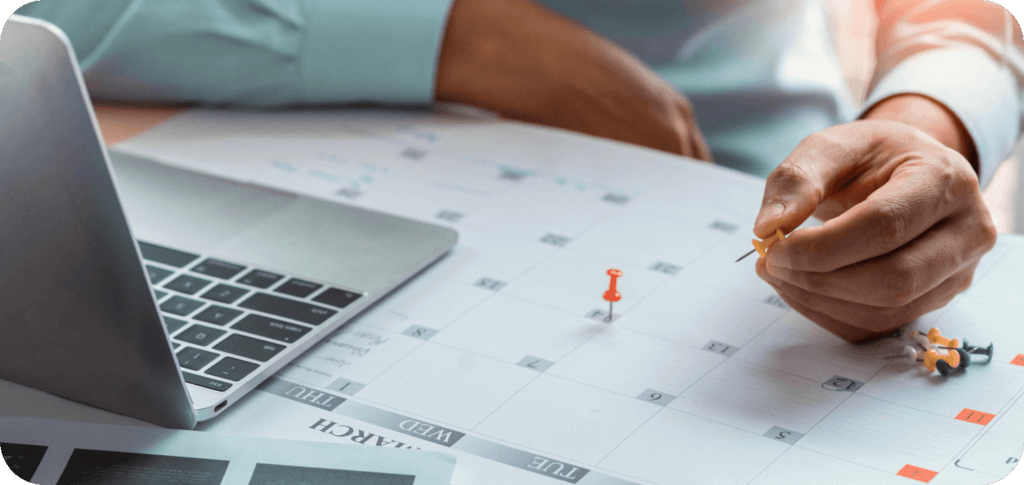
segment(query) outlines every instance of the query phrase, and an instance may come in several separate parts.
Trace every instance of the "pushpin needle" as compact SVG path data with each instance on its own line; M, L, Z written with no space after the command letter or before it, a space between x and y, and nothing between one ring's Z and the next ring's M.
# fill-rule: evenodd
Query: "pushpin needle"
M745 258L756 251L756 247L755 249L753 249L736 260L736 262L738 262Z
M762 256L766 256L766 250L776 242L785 238L785 237L780 229L776 229L776 234L764 239L760 242L755 239L750 240L756 248L745 254L735 261L738 262L745 258L756 251Z

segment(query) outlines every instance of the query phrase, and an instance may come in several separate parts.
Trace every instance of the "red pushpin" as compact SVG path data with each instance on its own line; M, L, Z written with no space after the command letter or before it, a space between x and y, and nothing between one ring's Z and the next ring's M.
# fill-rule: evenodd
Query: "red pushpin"
M621 299L621 295L617 290L617 278L622 276L623 273L617 269L609 269L607 273L610 277L610 282L609 289L603 293L603 298L609 302L609 313L606 321L610 322L613 317L613 303L618 301Z

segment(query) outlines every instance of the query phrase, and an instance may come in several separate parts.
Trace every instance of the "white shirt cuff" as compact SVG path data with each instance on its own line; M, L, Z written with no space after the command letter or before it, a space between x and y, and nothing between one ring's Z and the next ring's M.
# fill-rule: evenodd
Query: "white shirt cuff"
M984 189L1001 163L1010 153L1020 132L1020 101L1018 97L1016 81L1012 73L979 49L968 47L957 48L933 49L910 56L885 75L870 94L861 112L861 116L877 103L889 97L900 94L919 94L935 99L943 104L958 117L973 140L978 157L980 187Z

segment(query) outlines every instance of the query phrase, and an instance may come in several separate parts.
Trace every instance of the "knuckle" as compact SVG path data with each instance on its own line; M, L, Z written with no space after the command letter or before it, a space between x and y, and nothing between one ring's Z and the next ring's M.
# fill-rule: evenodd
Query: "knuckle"
M967 290L973 283L974 275L975 268L972 268L965 272L964 276L960 279L959 283L956 288L956 293L958 294L963 292Z
M779 165L776 169L771 172L767 178L767 183L771 185L787 189L809 185L812 180L811 175L806 168L798 164L787 161ZM818 197L819 200L824 197Z
M990 214L986 212L982 218L982 224L978 231L976 232L980 240L981 246L984 250L986 252L990 251L994 246L997 240L998 230Z
M918 287L918 276L912 265L907 262L900 262L893 268L885 273L882 278L883 282L879 287L884 293L880 296L881 300L877 302L880 306L887 307L901 307L913 301Z
M871 239L878 245L877 249L885 251L891 250L893 246L905 240L908 235L910 222L905 208L901 205L888 203L884 204L879 203L874 208L876 222L875 227L875 233Z

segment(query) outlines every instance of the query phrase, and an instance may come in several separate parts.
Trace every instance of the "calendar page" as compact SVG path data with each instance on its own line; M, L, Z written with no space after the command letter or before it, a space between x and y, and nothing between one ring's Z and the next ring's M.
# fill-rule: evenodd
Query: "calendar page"
M526 124L440 112L331 111L246 113L194 110L116 148L182 167L449 226L459 231L459 243L444 259L333 334L202 429L246 435L452 452L459 457L453 484L736 484L991 483L1012 472L1024 448L1024 299L1020 299L1024 240L1004 237L982 261L970 290L909 326L925 332L932 327L976 345L994 344L994 356L945 377L883 357L900 353L908 342L895 337L861 347L847 344L789 308L754 271L755 257L733 262L748 250L764 187L762 179L655 151ZM622 272L615 279L620 299L609 305L610 268Z

